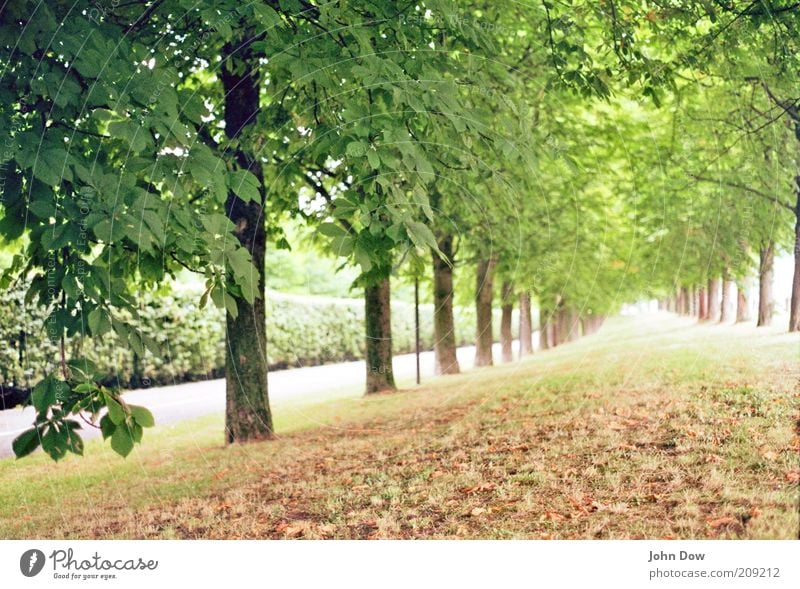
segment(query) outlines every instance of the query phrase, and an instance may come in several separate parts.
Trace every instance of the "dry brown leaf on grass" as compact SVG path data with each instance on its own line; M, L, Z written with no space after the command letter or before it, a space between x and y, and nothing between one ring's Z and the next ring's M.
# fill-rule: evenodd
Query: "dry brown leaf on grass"
M792 484L800 483L800 469L794 469L785 473L784 477L786 481Z
M487 452L492 453L499 453L518 452L527 451L530 447L526 444L518 444L520 445L508 446L491 446L487 448Z
M496 484L492 483L484 483L473 486L460 489L463 494L470 495L478 493L487 492L493 491L496 487Z
M300 521L288 522L282 522L277 525L275 529L276 533L281 533L288 538L297 538L303 536L309 529L310 531L311 523L300 519Z
M600 508L600 504L588 495L576 495L568 497L569 500L573 505L579 514L584 515L588 515L593 512L596 511Z
M777 459L778 458L778 454L773 451L769 450L762 453L763 458L769 461L773 461Z
M552 521L565 521L571 518L567 515L564 515L558 512L554 511L545 511L542 518Z
M737 526L741 525L739 519L729 516L717 518L710 518L706 520L707 524L712 528L719 530L719 529L731 526Z

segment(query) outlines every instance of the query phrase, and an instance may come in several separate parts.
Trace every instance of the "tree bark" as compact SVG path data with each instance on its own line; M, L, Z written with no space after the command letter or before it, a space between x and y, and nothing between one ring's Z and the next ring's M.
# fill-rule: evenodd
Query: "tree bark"
M251 304L244 296L235 298L238 311L235 318L229 311L226 315L226 438L228 443L271 438L274 431L267 390L267 367L265 305L265 268L266 234L264 209L266 198L262 169L258 160L249 156L243 151L237 151L236 158L239 166L253 173L259 181L259 201L245 202L229 191L225 207L228 218L233 222L235 235L241 245L249 251L257 275L254 280ZM230 138L247 140L241 136L256 119L259 108L259 83L257 71L252 67L253 57L250 47L237 43L225 46L221 75L225 97L224 114L226 135Z
M513 343L512 328L513 298L512 300L513 288L511 283L506 281L502 284L501 328L500 332L501 342L502 362L507 363L513 361Z
M760 249L759 270L759 294L757 326L767 326L771 324L773 311L772 296L772 291L774 260L774 252L775 246L774 242L770 241Z
M554 314L550 322L550 332L548 336L548 340L551 348L557 347L561 342L561 337L559 329L559 317L560 311Z
M800 174L795 179L797 187L795 211L795 238L793 251L794 257L794 268L791 295L790 310L789 331L792 332L800 331ZM800 139L800 121L796 125L796 131Z
M581 336L581 327L580 318L576 310L569 308L566 313L567 327L567 341L572 342L577 341Z
M366 394L396 390L393 372L392 357L391 306L390 281L388 277L375 284L365 288L366 359L367 376L366 381Z
M721 285L722 291L721 296L720 323L724 323L730 320L732 307L730 294L731 292L732 282L727 277L727 271L722 280Z
M475 367L493 365L492 350L493 338L492 321L493 277L496 260L490 259L482 260L478 263L476 283L476 313L477 325Z
M707 293L705 288L699 286L698 291L697 298L698 318L700 321L704 321L708 319L707 304Z
M750 320L749 307L745 285L737 285L737 296L736 319L736 323L746 322Z
M549 349L550 345L550 322L551 318L547 315L544 309L540 307L539 312L539 347L541 351Z
M442 259L437 252L432 252L434 280L433 288L434 300L434 335L435 373L439 375L448 374L457 374L460 370L456 352L457 346L453 310L453 269L448 260L452 262L453 256L453 240L451 235L446 235L439 240L438 245L441 252L446 256L447 260Z
M531 301L530 293L524 292L519 295L519 336L520 348L519 352L520 356L528 355L533 353L532 330Z
M719 319L721 310L720 305L720 280L716 278L709 279L708 288L708 303L707 307L708 311L708 319L713 321Z

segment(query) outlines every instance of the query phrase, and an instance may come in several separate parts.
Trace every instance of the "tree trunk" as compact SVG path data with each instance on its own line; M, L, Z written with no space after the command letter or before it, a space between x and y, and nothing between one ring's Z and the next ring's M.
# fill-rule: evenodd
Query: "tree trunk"
M795 238L793 251L794 255L794 268L791 295L790 310L789 331L792 332L800 331L800 174L795 178L797 187L795 213L796 217L795 224ZM800 129L800 122L796 126L796 131Z
M700 321L704 321L708 319L707 304L707 296L706 289L702 287L699 287L697 297L698 318Z
M727 277L727 273L726 271L721 283L722 293L720 315L720 323L724 323L730 320L732 307L730 294L731 292L732 282Z
M737 285L737 296L736 319L737 323L745 322L750 320L749 311L749 304L748 304L746 288L744 285Z
M539 347L541 351L549 349L550 345L550 318L547 317L545 312L540 306L539 313Z
M257 159L251 159L244 151L237 151L236 158L239 166L252 172L259 181L259 200L246 203L230 191L225 207L228 218L233 222L237 239L251 254L256 276L250 294L251 304L244 296L235 298L238 313L234 317L229 311L226 316L226 439L228 443L271 438L274 431L267 390L267 368L265 304L265 267L266 237L264 207L266 200L262 168ZM238 43L225 46L221 75L225 96L224 118L226 135L230 138L240 139L247 145L247 127L255 121L259 108L259 82L257 73L252 67L253 58L250 47Z
M510 282L504 282L502 286L501 327L501 334L500 332L501 341L502 361L505 363L513 361L513 347L512 324L513 302L512 296L513 292L513 288Z
M520 356L528 355L533 353L532 332L531 298L529 293L525 292L520 294L519 299L519 336L520 348L519 352Z
M767 326L771 324L772 320L773 307L772 302L772 291L774 260L774 250L775 246L774 242L770 241L760 249L759 270L759 289L758 312L757 326Z
M720 315L720 279L714 278L709 280L708 287L708 303L707 307L708 311L708 319L713 321L719 319Z
M496 262L493 258L482 260L478 263L476 285L476 313L477 325L475 367L493 365L492 350L493 338L492 321L493 275Z
M551 348L556 347L561 344L561 338L559 330L559 319L560 311L553 314L550 324L550 332L548 336L548 340Z
M568 326L567 333L567 341L572 342L577 341L581 336L581 329L580 318L577 312L570 308L567 312L566 317Z
M697 298L694 286L690 286L687 290L688 303L689 309L689 315L693 316L697 316Z
M434 302L434 335L435 373L439 375L446 374L457 374L460 370L456 352L457 344L455 334L453 307L453 268L448 262L453 260L453 241L451 235L447 235L439 240L438 245L441 252L446 256L447 260L442 259L436 252L432 252L434 280L433 288Z
M366 381L366 394L396 390L393 372L392 359L391 306L390 281L388 277L375 284L365 288L366 359L367 376Z

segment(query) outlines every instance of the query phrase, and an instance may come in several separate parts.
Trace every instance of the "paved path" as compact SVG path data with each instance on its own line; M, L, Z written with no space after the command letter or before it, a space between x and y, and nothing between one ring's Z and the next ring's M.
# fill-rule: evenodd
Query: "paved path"
M364 361L359 361L270 372L268 376L270 402L273 407L311 403L333 399L360 396L363 392L366 370ZM170 423L216 413L223 413L225 406L225 379L205 381L130 391L125 393L124 399L131 404L143 405L150 409L159 425ZM35 411L30 407L0 411L0 458L13 455L11 444L13 439L32 424ZM393 365L397 382L402 385L413 383L415 372L415 354L394 356ZM474 346L458 348L457 354L462 370L472 368L474 357ZM421 372L423 377L431 377L434 372L434 352L422 352L421 357ZM99 435L97 430L87 427L80 432L85 439ZM500 345L495 343L494 350L495 362L500 359ZM518 341L514 341L515 355Z

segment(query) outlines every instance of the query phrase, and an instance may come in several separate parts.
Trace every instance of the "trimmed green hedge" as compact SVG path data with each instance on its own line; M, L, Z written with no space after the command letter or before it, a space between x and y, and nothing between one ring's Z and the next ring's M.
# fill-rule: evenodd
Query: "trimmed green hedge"
M113 336L68 342L68 356L86 356L108 375L108 383L127 388L173 383L222 376L224 369L224 319L221 311L212 307L198 309L200 293L194 290L181 290L169 294L147 295L141 302L139 321L134 323L128 315L119 317L160 344L161 352L157 355L148 352L144 358L136 358L130 349L119 345ZM323 364L364 358L364 304L362 300L289 295L269 292L267 305L268 360L272 369ZM47 372L54 370L60 361L59 345L49 341L44 332L44 309L23 305L23 293L4 292L4 303L0 309L0 384L4 389L25 390ZM396 301L392 305L393 342L396 355L414 351L414 305ZM467 345L473 342L476 330L474 309L456 308L456 344ZM420 306L421 342L425 350L433 347L432 304ZM499 332L499 310L494 321L495 337Z

